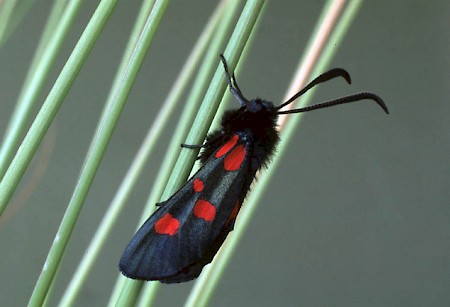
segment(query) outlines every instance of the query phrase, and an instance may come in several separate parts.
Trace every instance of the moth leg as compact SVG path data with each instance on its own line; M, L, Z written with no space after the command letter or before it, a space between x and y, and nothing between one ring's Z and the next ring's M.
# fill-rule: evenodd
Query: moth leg
M186 144L183 143L179 145L183 148L194 149L199 149L203 148L207 146L207 143L199 145L197 144Z
M198 149L205 148L211 146L212 143L214 143L221 138L222 138L224 133L221 130L218 134L213 137L209 139L203 144L187 144L183 143L179 145L183 148L194 149Z
M206 143L200 145L196 144L181 144L179 145L183 148L192 149L199 149L204 148L208 146L208 142L204 142ZM201 155L200 155L196 157L196 160L199 160L201 157Z

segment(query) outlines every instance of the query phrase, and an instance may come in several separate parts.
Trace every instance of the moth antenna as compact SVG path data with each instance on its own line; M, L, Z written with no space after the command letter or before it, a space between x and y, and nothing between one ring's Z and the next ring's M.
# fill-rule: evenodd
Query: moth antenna
M321 103L297 109L283 111L279 111L278 114L287 114L307 112L313 110L325 108L341 104L345 104L362 100L371 100L375 102L383 109L385 113L389 114L388 108L384 102L379 96L369 92L362 92L351 95L335 99Z
M235 75L234 71L232 75L232 80L234 88L235 88L241 98L242 97L247 103L248 101L244 96L242 93L242 92L239 87L235 76Z
M334 68L320 75L313 80L300 91L289 99L289 100L276 107L277 111L278 110L291 103L299 97L306 93L308 91L315 86L319 84L330 80L339 77L343 77L347 82L347 83L351 84L351 79L350 75L345 69L339 68Z
M237 99L241 106L245 106L248 102L248 101L243 95L237 83L234 73L233 73L231 78L230 75L226 61L223 55L224 54L220 54L220 58L223 64L227 81L229 86L229 89L233 96Z

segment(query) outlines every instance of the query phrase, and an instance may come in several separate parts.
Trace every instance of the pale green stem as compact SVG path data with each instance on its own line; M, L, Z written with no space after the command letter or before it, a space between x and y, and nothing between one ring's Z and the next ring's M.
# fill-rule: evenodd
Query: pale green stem
M67 5L65 0L58 0L54 4L49 18L34 56L17 102L15 109L8 125L0 151L0 179L4 175L23 137L26 128L33 113L35 105L57 56L65 39L66 39L83 0L76 0L72 1Z
M161 1L156 4L130 57L129 62L119 85L116 89L112 100L108 101L108 112L104 112L90 148L73 194L47 258L29 303L30 306L38 306L42 305L60 262L78 216L101 159L129 92L157 28L167 5L167 1ZM87 55L87 51L91 49L95 40L111 14L117 1L102 1L94 14L75 49L73 55L79 53Z
M66 63L29 130L23 141L21 146L10 165L0 184L0 214L3 212L33 156L44 135L56 114L66 95L93 46L96 39L100 33L109 16L112 9L115 5L117 0L103 0L87 27Z

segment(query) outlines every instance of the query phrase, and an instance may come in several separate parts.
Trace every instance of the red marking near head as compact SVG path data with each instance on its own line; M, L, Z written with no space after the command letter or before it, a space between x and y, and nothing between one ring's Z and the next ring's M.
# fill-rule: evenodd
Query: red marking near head
M216 208L209 202L207 200L199 199L196 203L194 207L194 212L195 216L209 222L214 220L216 213Z
M233 171L238 170L241 166L245 158L246 150L245 146L241 144L241 145L237 146L224 160L224 169L227 171Z
M155 223L154 228L156 233L161 234L167 234L171 236L175 235L177 232L179 228L180 222L170 214L168 212L164 215Z
M198 178L194 180L193 184L193 188L195 192L201 192L203 190L204 186L204 182Z
M236 134L229 140L216 152L215 157L218 158L222 156L228 152L232 147L234 147L237 142L239 138L240 137Z
M232 211L229 216L225 225L226 226L228 226L230 222L234 220L236 218L239 211L239 201L240 200L236 201L235 205Z

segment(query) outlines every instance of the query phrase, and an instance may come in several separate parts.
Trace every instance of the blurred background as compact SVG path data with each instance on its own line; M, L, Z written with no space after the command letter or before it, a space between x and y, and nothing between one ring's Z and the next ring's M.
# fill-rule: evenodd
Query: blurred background
M319 86L313 101L318 102L359 91L373 91L384 99L392 113L388 116L371 103L359 103L310 113L305 116L257 210L211 302L212 306L448 306L450 301L450 168L448 164L450 144L450 86L450 1L366 1L329 67L346 67L354 81L350 87L340 80ZM140 1L121 1L65 100L34 162L30 166L10 205L19 204L0 225L0 300L4 306L24 306L28 301L71 195L109 89L140 5ZM215 1L171 2L131 93L85 204L61 266L50 305L58 302L89 241L157 112L193 45L216 5ZM240 86L247 97L262 97L277 103L281 101L323 6L321 1L269 1L251 48L238 76ZM133 233L178 118L179 111L173 118L122 216L83 289L77 306L104 306L107 302L116 276L118 259ZM0 132L5 130L50 8L50 1L36 3L0 51ZM43 101L97 5L97 1L85 1L42 96ZM184 303L192 283L160 286L155 306L178 306ZM29 182L46 159L50 159L34 191L28 195Z

